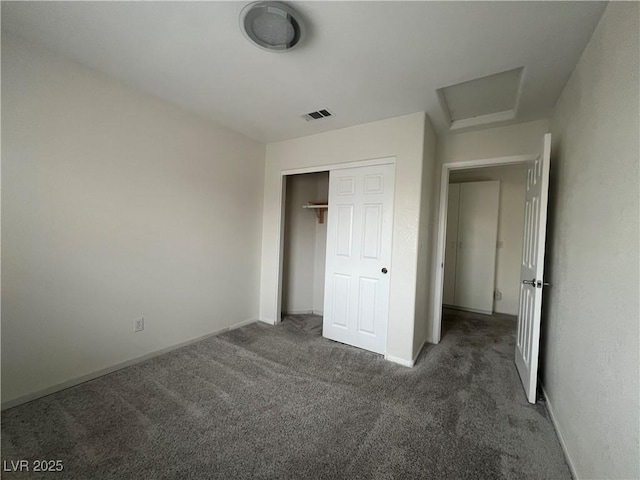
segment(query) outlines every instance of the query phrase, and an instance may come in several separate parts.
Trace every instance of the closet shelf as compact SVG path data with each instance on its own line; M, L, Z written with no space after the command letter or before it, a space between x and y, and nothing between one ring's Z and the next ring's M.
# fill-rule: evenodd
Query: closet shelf
M318 201L316 202L307 202L307 204L302 206L302 208L309 209L314 209L316 214L318 218L318 223L323 224L324 222L324 215L328 208L328 201Z

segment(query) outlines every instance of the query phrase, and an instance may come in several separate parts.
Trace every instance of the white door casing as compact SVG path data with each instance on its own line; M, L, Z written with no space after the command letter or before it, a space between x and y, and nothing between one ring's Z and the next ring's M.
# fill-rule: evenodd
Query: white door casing
M386 346L391 270L391 252L395 172L395 164L380 165L330 171L324 308L323 337L378 353L385 353Z
M519 303L516 340L515 361L528 401L533 404L536 400L541 312L544 282L544 262L550 162L551 134L545 134L542 153L537 159L530 162L527 175L524 236L521 266Z

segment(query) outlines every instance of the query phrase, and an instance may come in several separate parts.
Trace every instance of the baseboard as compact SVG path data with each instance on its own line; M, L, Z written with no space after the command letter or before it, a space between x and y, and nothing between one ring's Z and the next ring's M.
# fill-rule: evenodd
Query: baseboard
M311 314L316 315L323 316L323 311L317 310L292 310L294 311L290 311L282 312L282 316L291 315L306 315Z
M407 360L400 357L392 356L394 355L385 354L384 356L385 360L401 365L408 367L413 367L415 363L415 359L413 360Z
M542 383L539 383L545 398L545 405L550 417L555 430L557 436L559 440L566 460L570 470L570 472L574 480L579 479L576 471L575 466L569 454L566 443L558 425L557 419L547 393Z
M427 338L425 341L423 341L420 347L412 360L407 360L402 358L387 354L384 355L385 360L411 368L415 366L416 361L425 345L429 343Z
M256 322L256 320L247 320L194 338L183 342L166 347L132 359L89 373L35 392L31 393L3 402L2 403L0 409L5 410L37 399L89 381L150 359L209 338Z
M418 350L413 359L414 366L420 354L427 343L429 343L428 339L425 339L422 343Z
M443 304L444 309L445 308L462 311L481 314L486 315L491 315L495 312L476 309L451 305L447 305Z

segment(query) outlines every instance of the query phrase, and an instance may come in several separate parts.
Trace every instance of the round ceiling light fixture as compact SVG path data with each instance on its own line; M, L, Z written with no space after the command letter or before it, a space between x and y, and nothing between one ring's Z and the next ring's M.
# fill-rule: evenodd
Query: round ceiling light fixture
M280 52L292 49L302 40L304 33L304 25L298 13L290 7L280 2L260 1L249 4L243 8L240 17L240 27L247 38L253 43L259 47L266 50Z

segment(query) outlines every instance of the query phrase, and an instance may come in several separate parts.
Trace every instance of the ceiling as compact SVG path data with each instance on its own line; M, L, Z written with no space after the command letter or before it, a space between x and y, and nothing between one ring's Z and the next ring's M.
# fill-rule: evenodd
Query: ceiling
M308 28L307 38L294 50L283 53L266 52L250 44L239 29L239 13L248 2L2 2L2 30L39 44L139 89L185 107L262 142L273 142L425 110L440 133L448 131L449 125L438 98L437 89L524 66L517 116L509 124L548 117L557 99L604 10L605 2L297 2L292 4L304 18ZM300 115L325 108L333 112L333 117L307 122Z

